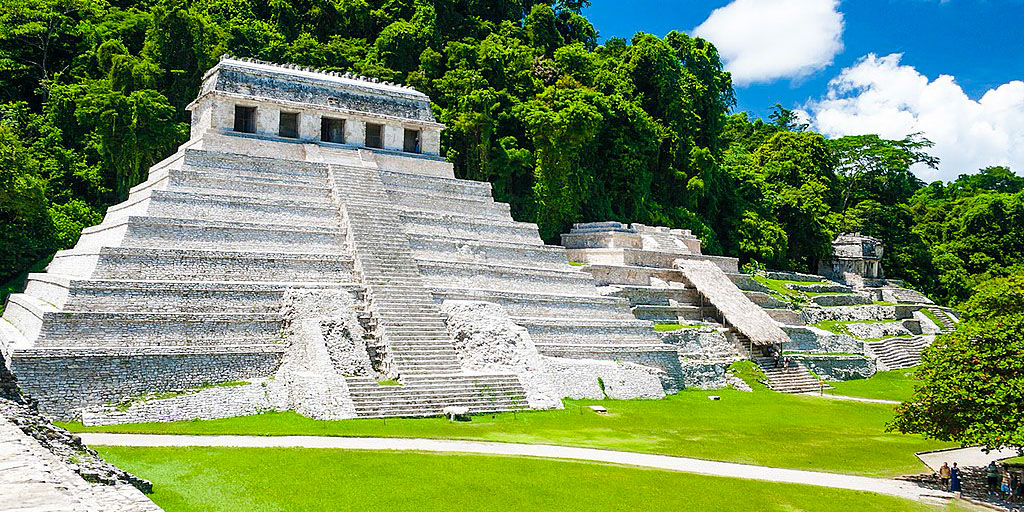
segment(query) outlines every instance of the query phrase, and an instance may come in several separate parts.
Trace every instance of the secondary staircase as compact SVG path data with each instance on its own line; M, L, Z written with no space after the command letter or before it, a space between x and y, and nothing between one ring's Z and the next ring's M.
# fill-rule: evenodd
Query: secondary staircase
M953 331L958 320L955 319L948 311L936 306L929 306L924 308L934 315L939 321L940 333L947 333Z
M330 169L336 195L346 216L353 251L366 291L375 344L371 358L377 371L400 382L398 386L380 385L367 378L349 378L350 391L359 417L438 415L445 406L468 406L472 412L490 412L526 408L525 393L515 376L510 375L468 376L463 373L454 344L447 331L444 319L421 275L400 222L400 218L386 192L378 170L368 167L332 165ZM485 397L485 390L495 390L494 394Z
M901 369L919 365L923 350L931 344L933 338L929 336L917 336L910 338L892 338L875 342L865 342L866 354L876 356L878 371L884 371Z
M764 373L767 379L766 383L771 390L784 393L801 393L821 390L820 381L810 373L806 367L794 361L787 367L780 368L776 366L776 359L769 357L756 357L752 359Z

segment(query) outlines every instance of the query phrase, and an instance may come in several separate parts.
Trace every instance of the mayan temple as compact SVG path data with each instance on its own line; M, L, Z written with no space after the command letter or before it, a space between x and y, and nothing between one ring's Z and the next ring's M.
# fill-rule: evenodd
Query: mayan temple
M535 225L512 220L508 205L492 201L490 183L455 179L452 166L439 156L442 125L433 119L428 97L410 88L347 75L226 57L206 74L198 97L191 105L191 138L175 154L153 166L146 181L131 189L128 200L110 208L101 224L85 229L75 248L57 253L44 274L31 274L25 292L11 296L0 329L4 358L22 387L47 413L66 418L84 415L96 423L228 416L287 408L317 418L435 415L453 405L480 412L561 406L563 396L657 397L677 390L680 369L675 347L662 343L647 321L633 317L628 298L601 296L592 275L568 264L564 248L543 244Z

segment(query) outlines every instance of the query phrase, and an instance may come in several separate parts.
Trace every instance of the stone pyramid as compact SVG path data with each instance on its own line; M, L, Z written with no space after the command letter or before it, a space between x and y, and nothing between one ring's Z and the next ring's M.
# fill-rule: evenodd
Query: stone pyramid
M11 295L0 326L0 348L21 385L47 412L63 418L161 393L216 388L209 397L257 396L272 408L302 408L303 397L324 402L330 417L431 416L450 406L468 407L471 412L505 411L531 406L521 373L468 369L439 306L443 301L485 301L500 305L514 324L527 330L540 356L633 363L658 370L665 391L675 391L679 365L674 347L662 344L647 322L634 319L625 299L600 296L590 275L569 265L562 247L543 245L535 225L513 221L507 204L493 202L489 183L455 179L452 166L439 157L441 125L433 120L428 97L411 89L346 75L225 57L206 74L199 97L192 104L192 138L173 155L152 167L148 180L132 189L127 201L109 208L102 224L86 229L75 248L57 253L44 274L31 274L24 294ZM308 358L320 361L293 374L331 381L320 391L282 391L293 398L274 401L280 371ZM334 308L352 321L328 322L310 310L328 309ZM219 383L260 383L265 391L250 392L218 387Z

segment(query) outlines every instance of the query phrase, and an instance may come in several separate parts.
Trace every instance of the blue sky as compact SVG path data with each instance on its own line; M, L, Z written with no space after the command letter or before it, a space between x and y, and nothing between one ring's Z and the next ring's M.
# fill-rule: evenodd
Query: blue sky
M815 129L832 136L874 132L894 139L918 131L937 144L933 151L943 160L939 170L917 169L923 179L948 179L987 165L1008 165L1021 175L1024 163L1024 0L786 0L630 1L594 0L585 13L604 38L629 37L640 31L662 36L672 30L701 34L719 47L736 79L737 107L764 117L775 103L806 112Z

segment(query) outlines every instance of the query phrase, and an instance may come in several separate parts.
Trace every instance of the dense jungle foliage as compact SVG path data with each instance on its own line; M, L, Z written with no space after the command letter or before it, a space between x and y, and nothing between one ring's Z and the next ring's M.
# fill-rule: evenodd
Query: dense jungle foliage
M936 165L928 141L914 134L897 141L869 135L829 140L801 125L792 113L778 106L767 121L732 112L735 94L715 47L706 41L673 31L663 38L641 33L629 40L610 39L599 45L597 32L582 14L586 0L533 3L517 0L6 0L0 16L0 215L0 282L13 277L55 250L72 246L84 227L99 222L106 207L125 198L129 187L145 179L147 168L187 139L187 103L195 97L202 74L224 53L356 73L409 84L431 95L438 120L446 124L442 150L460 177L493 182L497 200L511 203L516 220L538 222L543 238L552 242L575 221L616 220L688 228L700 236L708 253L737 256L773 267L814 271L837 232L859 230L886 240L886 270L944 302L957 303L985 278L1024 271L1024 180L1004 168L989 168L947 184L920 182L909 169L913 165Z

